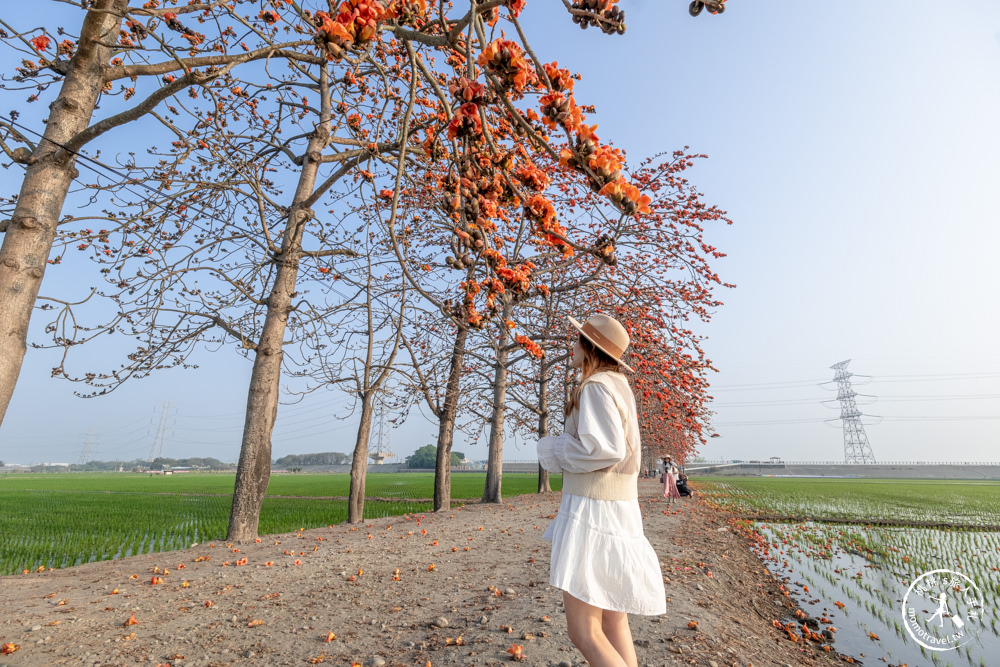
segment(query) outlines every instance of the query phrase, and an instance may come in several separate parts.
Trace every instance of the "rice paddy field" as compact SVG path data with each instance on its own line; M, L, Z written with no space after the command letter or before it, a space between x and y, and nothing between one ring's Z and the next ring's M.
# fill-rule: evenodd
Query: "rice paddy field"
M12 474L0 478L0 576L41 568L62 568L89 562L185 548L194 544L225 538L235 478L233 474L188 473L168 476L131 473L69 473L65 474ZM260 516L261 535L336 524L347 520L348 474L272 475ZM367 475L365 519L424 512L432 510L433 473L374 473ZM482 497L485 473L452 474L452 501ZM505 497L537 491L537 476L508 474L502 479ZM555 476L550 480L554 489L561 489L561 478Z
M768 569L783 581L787 596L795 598L802 610L820 623L810 631L827 630L837 650L871 664L910 665L1000 665L1000 634L996 613L1000 606L1000 482L976 481L760 478L715 478L696 481L696 491L713 506L734 514L733 527L745 535ZM801 618L790 618L783 628L790 641L807 641Z

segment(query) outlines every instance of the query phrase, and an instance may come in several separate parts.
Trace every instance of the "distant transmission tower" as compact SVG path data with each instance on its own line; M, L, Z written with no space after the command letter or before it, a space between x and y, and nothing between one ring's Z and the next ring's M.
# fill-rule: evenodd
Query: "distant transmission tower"
M843 423L845 458L845 463L876 464L874 456L861 420L862 414L857 408L855 398L858 394L853 390L851 380L852 374L846 370L851 360L849 359L829 367L836 371L834 379L838 386L838 393L837 398L841 406L840 418Z
M168 429L171 416L170 412L173 406L168 402L163 402L156 433L149 457L149 461L151 462L158 458L162 457L163 449L166 433Z
M375 440L374 451L369 452L369 458L377 465L384 463L385 459L390 458L394 458L395 454L391 450L390 441L391 435L389 426L387 422L387 415L388 411L381 400L377 399L375 418L376 422L376 428L372 435Z
M82 447L80 455L79 464L84 465L89 461L93 451L94 440L96 433L93 429L89 429Z

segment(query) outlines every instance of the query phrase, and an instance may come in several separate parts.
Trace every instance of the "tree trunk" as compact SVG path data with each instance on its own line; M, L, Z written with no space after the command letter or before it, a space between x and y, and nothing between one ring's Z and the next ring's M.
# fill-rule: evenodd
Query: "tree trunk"
M549 370L547 360L543 357L540 362L539 390L538 394L539 400L539 408L538 435L539 439L548 436L548 423L549 419L548 404L548 374ZM540 465L538 467L538 493L552 492L549 477L549 472Z
M362 522L364 518L365 488L372 417L374 406L374 392L366 391L363 395L360 422L353 454L348 504L348 522L352 524Z
M509 331L501 322L494 374L492 409L493 413L488 446L488 457L486 481L482 501L492 503L502 503L501 491L502 477L504 424L507 381L507 364L509 356ZM510 318L511 305L505 304L502 323Z
M450 477L450 460L460 392L460 382L468 331L467 327L459 326L456 336L444 401L441 412L437 445L434 487L434 511L450 511L451 492Z
M0 424L4 417L12 396L24 358L30 318L40 288L67 192L77 174L74 155L59 147L87 128L104 84L102 69L110 61L127 1L123 0L97 0L84 19L77 51L70 62L69 70L58 97L51 105L43 138L29 158L17 203L0 248Z
M322 151L327 141L330 125L328 101L323 100L323 116L313 131L304 156L302 169L282 238L281 249L274 259L277 266L272 290L266 302L266 314L261 336L256 349L248 395L246 416L227 536L226 540L241 543L252 542L258 536L259 514L269 481L271 461L271 441L278 405L283 352L282 346L296 284L301 255L301 245L304 227L314 213L301 205L312 193L317 177ZM328 95L327 71L325 67L321 71L321 100Z
M241 543L252 542L258 535L259 514L269 480L271 461L271 437L276 419L283 352L282 344L297 278L299 256L297 251L308 212L292 207L283 244L283 251L277 260L278 265L273 288L269 297L262 334L257 346L248 394L246 416L227 536L226 540Z

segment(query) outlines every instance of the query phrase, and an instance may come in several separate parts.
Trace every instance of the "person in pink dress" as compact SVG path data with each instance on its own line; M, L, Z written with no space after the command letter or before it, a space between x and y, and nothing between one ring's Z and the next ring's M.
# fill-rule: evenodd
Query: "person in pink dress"
M678 469L674 463L671 455L667 455L663 461L664 465L663 480L664 486L663 497L668 499L668 503L672 503L681 498L676 482L676 476L678 473Z

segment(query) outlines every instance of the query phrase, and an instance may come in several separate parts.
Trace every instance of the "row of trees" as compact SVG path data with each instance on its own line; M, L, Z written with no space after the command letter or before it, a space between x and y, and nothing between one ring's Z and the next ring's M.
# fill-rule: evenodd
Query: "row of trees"
M275 464L287 468L302 466L333 465L345 465L351 461L351 457L346 454L338 452L321 452L296 455L286 455L275 460Z
M600 140L573 88L578 76L537 54L520 19L526 0L474 0L442 4L419 0L293 0L163 1L92 0L80 4L78 29L13 25L0 17L0 40L23 60L3 83L10 104L48 106L47 116L12 110L0 123L0 147L24 175L19 194L6 198L0 261L0 419L5 413L23 361L32 309L48 310L46 331L64 356L52 375L87 384L93 397L161 369L189 365L198 349L232 349L253 362L228 540L253 541L271 466L271 439L283 377L302 392L334 387L354 396L361 419L352 459L349 521L362 521L371 418L380 405L403 419L415 408L437 421L434 506L448 509L454 431L485 432L489 446L485 502L500 502L504 437L513 432L544 436L560 413L569 379L567 315L604 311L624 321L634 340L630 360L648 450L683 457L697 446L708 423L706 372L711 368L690 322L709 319L721 281L709 263L723 254L702 239L705 224L729 221L688 183L684 174L700 156L681 151L654 156L628 170L623 152ZM613 35L624 32L624 15L612 1L563 2L570 19ZM42 278L52 264L93 286L87 297L41 293ZM75 367L96 357L73 354L111 335L122 352L116 368ZM84 205L79 216L62 213L70 188Z

